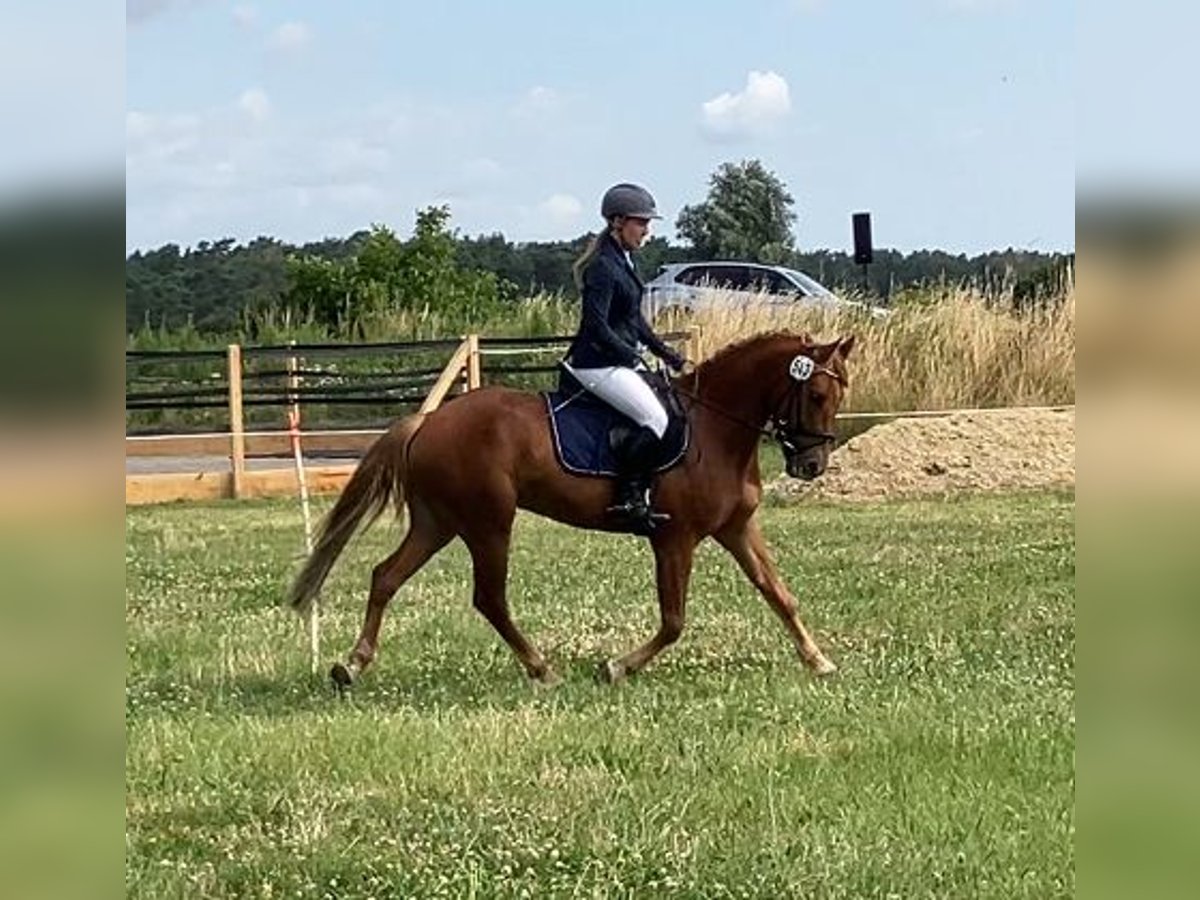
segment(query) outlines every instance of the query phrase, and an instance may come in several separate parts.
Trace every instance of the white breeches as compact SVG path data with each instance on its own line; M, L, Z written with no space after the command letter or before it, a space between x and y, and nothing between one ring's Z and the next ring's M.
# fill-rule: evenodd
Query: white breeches
M569 370L587 390L640 425L649 428L659 439L664 435L668 422L667 413L651 389L633 369L615 366L585 369L569 368Z

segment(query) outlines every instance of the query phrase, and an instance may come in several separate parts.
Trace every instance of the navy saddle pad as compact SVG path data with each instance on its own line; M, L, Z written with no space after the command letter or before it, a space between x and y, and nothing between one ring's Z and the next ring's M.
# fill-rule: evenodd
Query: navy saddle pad
M570 473L585 475L615 476L617 472L616 460L610 444L609 433L613 427L631 425L628 418L580 388L569 389L565 382L555 391L543 392L549 415L552 438L559 462ZM663 439L663 452L655 471L661 472L674 466L682 459L688 448L690 430L686 417L676 402L667 402L670 420Z

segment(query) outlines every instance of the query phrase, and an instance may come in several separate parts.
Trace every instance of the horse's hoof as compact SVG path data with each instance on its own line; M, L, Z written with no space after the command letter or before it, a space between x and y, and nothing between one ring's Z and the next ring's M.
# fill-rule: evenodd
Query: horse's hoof
M618 663L612 660L606 660L599 665L597 675L599 681L609 684L615 684L623 679L625 675L623 667Z
M353 683L354 677L352 672L349 666L341 662L337 662L331 668L329 675L334 687L339 695L343 695L349 690Z
M822 678L830 676L834 674L838 671L838 667L833 662L826 658L822 657L815 663L812 669L813 675Z
M548 689L553 688L562 683L561 677L551 670L548 669L539 675L533 676L532 681L535 688L540 689Z

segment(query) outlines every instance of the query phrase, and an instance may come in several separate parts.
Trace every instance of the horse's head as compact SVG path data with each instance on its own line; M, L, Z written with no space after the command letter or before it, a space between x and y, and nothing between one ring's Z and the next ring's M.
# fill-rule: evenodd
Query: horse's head
M782 397L768 421L768 426L782 447L788 475L811 481L825 471L834 441L834 421L848 385L848 376L845 362L855 343L854 335L826 344L814 344L806 339L804 348L789 361Z

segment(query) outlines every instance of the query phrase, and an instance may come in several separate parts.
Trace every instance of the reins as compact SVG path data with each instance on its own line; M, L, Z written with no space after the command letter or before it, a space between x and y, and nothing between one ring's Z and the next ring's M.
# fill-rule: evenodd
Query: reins
M774 437L773 433L768 429L750 422L706 400L697 393L692 393L672 383L672 389L678 394L687 398L697 405L702 406L735 423L742 427L768 437Z
M703 398L699 392L699 368L696 372L696 392L689 391L672 382L671 387L676 393L746 429L779 442L785 451L796 452L809 447L797 447L797 439L818 438L817 444L807 445L814 446L836 440L836 435L830 432L820 432L802 429L797 432L788 426L783 414L798 398L803 400L802 390L804 382L791 379L789 389L773 413L768 416L766 427L755 424ZM841 374L826 366L813 363L812 372L825 374L844 386L847 382Z

